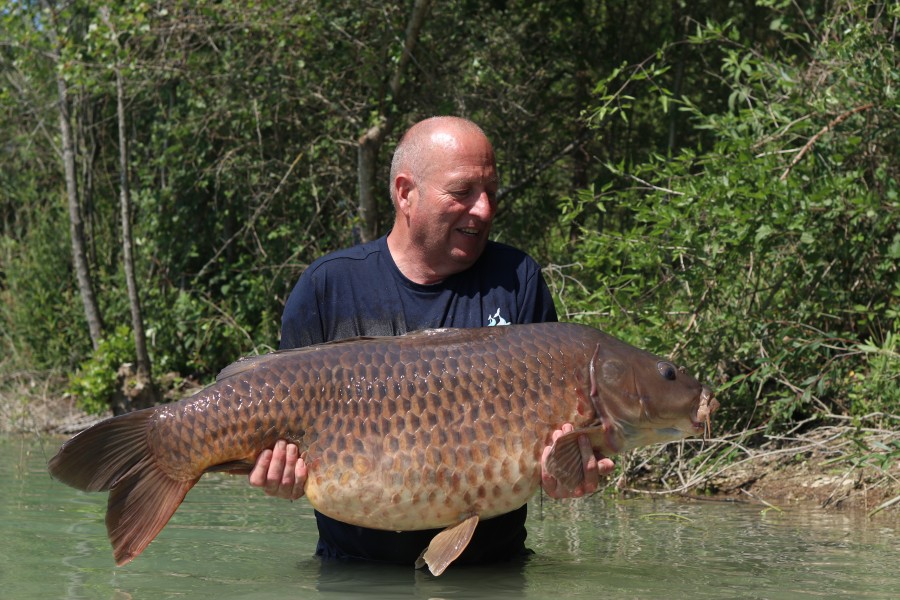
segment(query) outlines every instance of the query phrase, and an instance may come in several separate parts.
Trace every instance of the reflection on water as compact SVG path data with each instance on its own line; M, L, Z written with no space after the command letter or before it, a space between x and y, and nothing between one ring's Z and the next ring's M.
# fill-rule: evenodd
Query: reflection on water
M448 598L469 599L492 598L520 598L525 596L527 560L499 566L450 568L440 577L434 577L430 573L401 566L390 566L359 563L350 564L337 561L323 561L312 557L301 569L309 568L308 573L315 578L317 591L325 597L358 599L381 598Z
M12 598L125 599L193 598L358 598L475 599L479 598L584 599L692 597L697 598L893 598L900 587L900 544L897 511L885 511L869 521L863 514L791 508L780 514L753 505L669 500L611 500L598 497L573 501L533 500L530 507L528 545L537 553L523 562L489 567L452 567L440 578L406 567L322 561L312 557L316 527L308 503L269 499L240 479L222 475L208 476L193 490L170 523L143 555L125 567L115 568L104 530L105 494L82 493L51 480L44 467L60 441L0 437L0 596Z

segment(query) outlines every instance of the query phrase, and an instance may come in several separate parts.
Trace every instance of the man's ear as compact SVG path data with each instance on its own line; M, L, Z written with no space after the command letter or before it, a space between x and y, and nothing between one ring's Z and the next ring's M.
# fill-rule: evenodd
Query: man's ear
M418 193L412 177L404 173L400 173L395 178L393 182L396 201L397 199L397 210L406 216L408 216L411 207L417 198Z

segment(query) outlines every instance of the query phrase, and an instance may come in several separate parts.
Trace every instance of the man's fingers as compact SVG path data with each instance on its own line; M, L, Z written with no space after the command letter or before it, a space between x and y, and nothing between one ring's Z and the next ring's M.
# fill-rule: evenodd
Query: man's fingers
M299 448L294 444L287 444L286 449L286 455L283 475L281 481L281 486L278 496L293 500L300 498L304 493L305 484L307 476L307 471L305 463L299 456Z
M555 493L557 486L557 479L551 475L546 470L546 462L551 450L551 446L546 446L543 451L541 461L541 472L542 486L547 494L555 498ZM553 435L554 442L563 433L559 431L555 431Z
M291 499L293 500L298 499L305 494L305 484L308 474L306 464L304 460L301 458L296 462L295 471L296 476L291 494Z
M299 447L295 444L289 443L284 440L279 440L273 449L266 449L261 452L249 476L249 482L252 486L264 488L265 495L294 500L303 496L305 491L305 485L308 475L307 466L299 454Z
M580 487L583 493L593 493L597 488L599 484L598 462L596 458L588 436L582 435L578 437L579 448L581 452L583 463L584 480Z
M261 452L249 476L249 481L252 486L259 487L263 487L266 482L266 477L271 459L272 451L268 449Z
M272 456L266 476L265 489L265 493L268 495L283 497L283 494L279 493L284 480L288 479L285 474L286 452L287 443L283 440L279 440L276 444L272 452ZM290 481L285 485L293 485L293 473L291 470L290 477Z
M558 480L546 471L546 461L551 450L551 445L544 448L541 459L541 485L550 497L559 499L564 498L578 497L595 492L599 488L601 477L608 475L614 471L614 464L612 460L593 450L590 439L587 435L579 435L577 441L582 460L583 472L583 482L573 490L560 486ZM560 429L554 431L551 435L552 442L556 442L561 436L574 431L574 425L567 423L562 425Z
M575 490L569 490L564 486L560 485L558 480L552 475L546 471L546 461L551 451L551 446L546 446L543 451L541 461L541 483L544 490L550 497L557 499L572 497L578 497L584 494L581 485ZM574 431L574 426L569 423L564 423L559 430L554 430L551 435L552 442L555 443L558 439L564 435Z
M602 456L597 457L597 469L599 475L604 476L611 474L615 469L614 463L611 459L601 455Z
M295 483L296 475L295 471L299 456L299 452L298 447L294 444L288 444L286 447L286 453L281 482L281 487L292 487Z

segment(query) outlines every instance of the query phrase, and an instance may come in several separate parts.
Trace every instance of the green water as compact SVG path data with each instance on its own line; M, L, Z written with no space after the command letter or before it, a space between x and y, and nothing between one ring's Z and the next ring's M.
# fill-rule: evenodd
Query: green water
M572 501L532 500L529 519L529 546L537 553L523 564L499 567L451 568L439 579L411 568L323 563L312 556L316 528L308 503L271 499L247 485L245 478L220 475L203 478L167 526L141 557L125 567L114 567L104 528L105 495L79 492L50 479L44 467L60 441L0 437L0 598L136 599L329 598L443 598L607 599L626 598L900 598L900 537L896 510L869 520L862 514L791 508L780 514L754 505L668 500L614 500L599 497Z

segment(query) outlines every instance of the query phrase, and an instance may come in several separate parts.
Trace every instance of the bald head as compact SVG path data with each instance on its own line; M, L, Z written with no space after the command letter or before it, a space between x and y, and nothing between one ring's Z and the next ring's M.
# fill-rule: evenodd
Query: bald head
M418 123L409 129L398 145L393 158L391 173L391 195L395 209L394 225L387 239L388 247L397 266L408 279L420 284L431 284L471 267L485 249L495 212L498 181L493 148L482 130L472 122L456 117L435 117Z
M410 127L402 137L395 150L391 164L390 181L390 192L392 200L396 203L395 180L401 172L410 174L414 179L419 180L428 176L432 165L432 153L436 151L452 150L461 136L476 136L482 138L490 145L484 132L478 125L464 118L452 116L438 116L423 120Z

